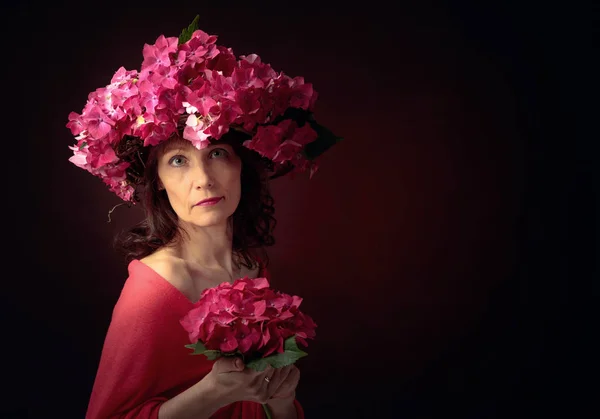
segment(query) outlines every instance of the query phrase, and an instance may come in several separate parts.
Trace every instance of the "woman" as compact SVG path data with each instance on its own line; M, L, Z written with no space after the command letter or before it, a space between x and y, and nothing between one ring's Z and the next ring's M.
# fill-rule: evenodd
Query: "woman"
M265 167L257 154L241 146L241 135L233 132L199 151L189 141L175 137L152 148L146 161L142 187L146 218L141 224L121 237L119 243L129 261L129 276L115 308L104 346L86 418L162 418L263 418L262 403L266 403L275 418L303 418L301 406L294 398L300 372L294 365L257 372L243 366L237 359L221 358L215 362L199 356L191 357L183 345L189 344L188 335L178 322L199 298L203 289L246 276L267 276L265 264L259 267L248 246L272 244L273 207L265 176Z
M300 77L293 78L277 72L254 55L236 58L230 48L216 45L216 38L194 28L196 20L177 38L160 36L154 45L144 45L141 71L118 69L110 84L91 93L81 114L71 112L67 126L77 139L70 162L101 178L123 201L142 205L147 218L120 238L119 246L125 253L129 275L112 314L88 408L86 418L264 418L264 403L274 419L304 418L302 407L294 397L300 374L295 365L257 372L244 366L240 359L224 358L209 362L204 356L189 356L189 336L180 323L206 288L243 277L268 277L265 247L273 244L272 231L275 225L273 201L268 191L268 180L289 173L317 170L315 158L341 139L315 122L312 112L317 93Z

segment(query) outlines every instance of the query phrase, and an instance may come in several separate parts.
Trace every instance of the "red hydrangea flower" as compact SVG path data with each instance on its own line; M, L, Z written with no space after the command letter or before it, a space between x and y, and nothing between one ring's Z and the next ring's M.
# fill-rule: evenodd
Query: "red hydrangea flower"
M199 300L180 322L186 331L192 343L201 342L206 350L219 351L224 354L238 353L249 359L263 358L270 355L284 352L284 342L292 337L307 347L306 339L314 339L316 324L311 317L301 312L299 308L302 301L301 297L288 295L271 289L266 278L251 279L246 277L231 283L223 283L216 287L204 290Z
M115 72L109 84L90 93L81 114L70 112L67 125L77 142L69 161L103 179L118 196L128 202L132 199L134 188L127 183L125 171L128 165L106 151L107 147L114 148L126 135L139 137L146 146L155 146L178 132L200 150L209 144L209 137L218 140L233 127L246 132L252 137L243 144L280 165L290 160L294 165L294 172L301 172L310 168L312 178L317 162L307 160L300 152L305 145L317 139L316 133L307 123L301 126L276 119L292 107L312 113L317 95L312 86L301 77L292 78L275 70L254 54L237 58L231 49L216 44L217 37L196 29L184 43L176 37L159 36L153 44L145 44L143 48L143 60L139 71L120 68Z

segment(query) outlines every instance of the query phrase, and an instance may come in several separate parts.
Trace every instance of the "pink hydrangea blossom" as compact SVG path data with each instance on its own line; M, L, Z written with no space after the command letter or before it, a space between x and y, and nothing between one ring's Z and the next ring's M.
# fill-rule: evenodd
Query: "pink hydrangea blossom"
M300 152L305 145L316 139L316 134L306 123L302 127L285 121L272 125L275 120L291 107L311 111L317 95L312 86L301 77L292 78L273 69L269 64L263 63L258 55L252 54L237 59L232 49L216 44L217 37L196 29L189 40L179 44L178 38L160 35L153 44L144 44L141 70L127 70L122 66L114 73L109 84L90 93L81 113L70 112L66 126L76 138L76 145L71 147L73 154L69 161L99 177L119 196L126 201L132 200L133 186L127 184L125 173L127 166L114 153L115 147L126 135L138 137L145 146L155 146L178 133L199 149L206 147L211 139L218 140L233 127L251 133L251 138L243 144L279 164L293 162L296 173L310 168L312 174L315 164L306 161Z
M226 282L203 291L199 300L194 306L180 321L192 343L201 341L207 349L229 353L238 352L249 357L264 357L274 353L284 352L284 340L295 335L297 340L306 346L306 340L315 337L315 330L317 326L310 317L300 311L301 298L276 291L270 288L267 278L250 279L246 277L237 280L233 283Z

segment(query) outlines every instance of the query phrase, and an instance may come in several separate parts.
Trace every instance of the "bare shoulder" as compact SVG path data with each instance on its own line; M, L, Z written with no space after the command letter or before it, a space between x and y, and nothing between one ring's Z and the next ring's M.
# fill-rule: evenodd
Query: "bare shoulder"
M142 262L153 270L164 279L176 286L186 281L188 276L188 273L182 260L176 258L161 250L159 250L154 253L139 260Z
M197 266L191 266L182 259L175 256L164 250L159 250L154 253L139 260L145 264L177 289L191 301L196 302L204 289L215 286L223 282L232 280L230 276L224 272L218 272L207 270ZM255 278L259 275L260 267L258 266L252 269L242 266L241 270L236 273L234 279L246 277Z
M191 276L185 261L171 254L167 251L159 250L158 251L142 259L141 262L145 263L159 275L173 286L189 300L193 302L197 301L200 295L201 290Z

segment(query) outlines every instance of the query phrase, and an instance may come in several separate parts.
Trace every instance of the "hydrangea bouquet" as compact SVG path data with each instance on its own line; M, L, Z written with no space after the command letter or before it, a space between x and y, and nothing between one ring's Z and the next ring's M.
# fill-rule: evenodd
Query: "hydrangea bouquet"
M203 291L199 300L180 322L189 335L191 344L185 346L193 350L192 355L204 355L211 361L223 356L240 356L247 367L261 372L269 365L277 369L292 364L308 354L298 347L298 343L307 346L306 339L314 339L316 325L312 318L299 310L302 299L297 296L291 296L271 289L266 278L251 279L246 277L230 283L226 282ZM270 414L267 405L262 405L269 418Z

